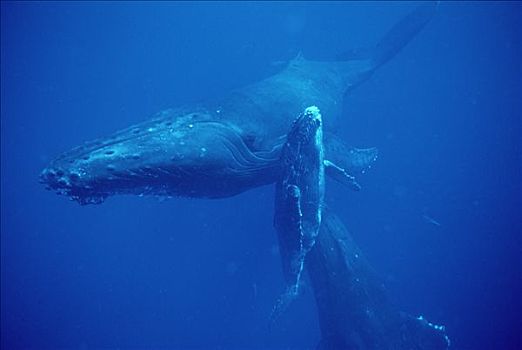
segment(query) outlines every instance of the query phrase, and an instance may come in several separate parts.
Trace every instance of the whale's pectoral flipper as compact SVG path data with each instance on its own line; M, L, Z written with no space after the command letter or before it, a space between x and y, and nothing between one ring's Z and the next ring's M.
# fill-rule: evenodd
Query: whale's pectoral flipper
M282 169L281 176L276 185L274 225L278 235L284 275L287 286L286 290L277 302L271 316L272 322L278 317L298 294L300 281L306 256L314 244L319 231L324 194L324 154L322 132L322 119L317 107L310 107L294 122L281 152L281 159Z
M363 148L348 147L339 137L332 133L327 133L324 142L325 158L342 168L348 173L353 176L369 169L377 159L379 153L377 147Z
M346 157L346 162L348 166L349 171L353 174L363 172L370 168L377 159L378 155L378 149L374 147L361 149L352 147L348 151L344 156Z
M362 187L355 181L355 177L347 173L346 170L340 167L328 160L324 160L325 169L325 173L331 178L347 186L351 189L355 191L359 191Z
M333 134L328 134L324 141L325 157L325 173L331 178L347 186L351 189L357 191L362 187L355 181L355 175L366 172L376 160L378 156L378 149L374 147L364 149L346 146L338 137Z

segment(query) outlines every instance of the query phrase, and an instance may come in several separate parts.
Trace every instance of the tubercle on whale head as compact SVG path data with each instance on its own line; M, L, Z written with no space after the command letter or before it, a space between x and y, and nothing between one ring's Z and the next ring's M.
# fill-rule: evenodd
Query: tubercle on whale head
M54 160L41 173L40 182L46 185L48 189L67 196L83 205L101 203L109 196L115 194L146 194L172 196L201 197L225 197L242 191L243 182L263 171L270 171L276 159L273 153L261 151L257 154L246 144L241 131L233 125L223 122L213 114L203 109L187 113L183 110L166 110L152 120L120 131L107 138L90 142L66 152ZM236 188L233 182L237 182Z
M293 143L300 142L298 143L306 144L308 143L308 139L312 137L317 138L321 138L321 140L316 140L314 144L315 147L317 142L321 143L321 149L322 147L322 117L319 110L317 106L310 106L297 118L294 121L290 132L288 135L288 139Z
M46 189L53 190L58 194L65 195L76 201L82 205L91 204L99 204L103 202L108 195L109 194L101 193L91 192L91 186L88 185L78 186L75 183L79 177L78 173L72 172L68 174L62 170L53 168L51 165L42 171L39 177L39 182L46 185Z

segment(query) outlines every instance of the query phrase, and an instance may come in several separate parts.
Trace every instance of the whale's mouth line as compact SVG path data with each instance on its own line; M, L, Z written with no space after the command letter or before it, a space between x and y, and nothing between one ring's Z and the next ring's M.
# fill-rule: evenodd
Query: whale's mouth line
M99 193L97 194L69 194L68 196L72 201L76 201L81 205L96 204L100 204L105 201L105 200L109 195L110 194L105 194Z
M46 185L46 189L50 191L54 191L56 194L65 196L70 198L71 201L76 201L82 205L93 204L100 204L111 194L101 191L97 191L93 188L89 188L85 186L76 186L61 178L57 180L52 177L54 176L45 171L40 174L39 181L40 183Z

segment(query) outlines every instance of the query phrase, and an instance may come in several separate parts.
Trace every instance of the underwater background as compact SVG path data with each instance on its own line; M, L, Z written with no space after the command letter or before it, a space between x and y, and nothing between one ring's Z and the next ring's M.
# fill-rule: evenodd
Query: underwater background
M260 187L232 198L219 200L161 199L150 197L124 196L109 198L104 204L83 207L45 190L37 176L53 157L87 140L106 135L147 118L162 109L220 95L278 72L282 63L301 53L308 59L332 59L350 49L371 46L416 5L409 2L182 2L168 3L1 2L1 349L57 349L137 348L208 349L314 349L321 336L311 286L305 281L303 293L269 332L269 314L284 285L273 225L273 186ZM328 180L327 205L340 215L372 265L384 279L391 299L404 311L445 326L453 349L522 349L522 172L522 85L522 5L517 2L442 2L434 19L409 45L346 98L339 133L347 143L359 147L378 146L381 155L371 170L359 178L363 190L356 193Z

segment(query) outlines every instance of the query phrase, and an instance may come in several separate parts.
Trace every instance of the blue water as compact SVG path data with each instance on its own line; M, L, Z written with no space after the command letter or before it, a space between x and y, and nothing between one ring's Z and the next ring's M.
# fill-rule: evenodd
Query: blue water
M413 3L27 3L1 2L1 349L193 348L212 349L313 349L320 337L313 295L309 284L271 332L267 328L270 311L284 284L273 226L273 186L262 187L226 200L157 199L126 196L109 198L103 205L83 207L47 191L37 182L39 173L54 156L76 145L140 121L165 108L219 95L277 72L274 62L288 60L301 51L307 58L330 59L350 48L372 45L398 20L414 7ZM373 168L358 180L364 188L357 194L328 181L327 201L348 226L366 256L385 281L391 298L402 310L446 327L453 349L521 349L522 273L521 103L522 99L521 3L442 3L435 18L408 46L347 97L339 133L353 146L378 146L381 155Z

